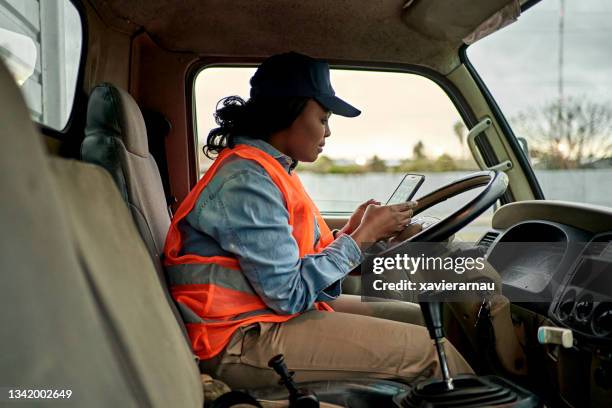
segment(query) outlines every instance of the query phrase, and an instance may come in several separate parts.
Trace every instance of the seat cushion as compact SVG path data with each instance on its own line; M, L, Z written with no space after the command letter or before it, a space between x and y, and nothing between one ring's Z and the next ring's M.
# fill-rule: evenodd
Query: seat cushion
M59 190L64 209L69 216L68 222L82 266L88 273L101 309L100 313L108 320L118 340L119 353L141 383L132 385L142 389L144 395L149 399L145 405L192 407L202 405L202 390L197 367L192 353L167 302L163 289L159 283L153 263L127 208L109 174L101 167L72 160L52 159L52 168Z

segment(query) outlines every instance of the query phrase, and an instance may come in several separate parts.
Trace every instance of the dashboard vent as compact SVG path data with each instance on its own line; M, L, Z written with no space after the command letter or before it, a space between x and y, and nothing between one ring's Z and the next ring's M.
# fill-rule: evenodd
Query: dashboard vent
M495 240L499 235L499 232L489 231L482 237L478 243L478 246L480 246L488 249Z

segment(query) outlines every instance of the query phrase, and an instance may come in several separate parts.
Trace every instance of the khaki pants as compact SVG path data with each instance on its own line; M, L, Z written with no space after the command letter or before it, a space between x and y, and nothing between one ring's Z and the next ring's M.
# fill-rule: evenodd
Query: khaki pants
M232 388L255 387L277 385L278 377L267 365L270 358L280 353L284 354L288 368L296 372L295 380L299 382L351 378L368 378L391 379L410 382L441 375L437 356L432 342L425 327L414 324L422 321L416 304L390 302L361 304L359 296L342 295L337 301L331 302L336 312L309 311L284 323L259 323L239 329L225 351L218 357L201 363L203 369L216 378L227 383ZM449 342L445 342L445 349L449 362L451 374L474 373L469 365ZM387 320L392 317L400 321Z

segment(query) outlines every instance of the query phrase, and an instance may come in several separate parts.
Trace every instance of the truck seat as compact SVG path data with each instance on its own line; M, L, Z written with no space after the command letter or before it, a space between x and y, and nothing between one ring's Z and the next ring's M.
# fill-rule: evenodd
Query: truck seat
M109 83L102 83L91 90L88 103L85 136L81 146L81 156L84 161L101 166L109 172L128 206L142 238L146 244L161 284L164 289L164 294L186 338L186 330L175 303L169 293L161 260L165 238L171 222L161 178L156 162L149 151L147 132L143 116L135 100L124 90Z
M21 95L6 67L0 61L0 143L0 189L2 196L0 216L5 235L0 242L0 270L3 274L0 289L1 324L0 341L4 352L0 354L0 385L18 389L37 389L72 390L71 397L62 401L65 406L107 407L111 406L130 407L203 407L203 394L198 369L192 354L166 301L149 254L113 180L105 170L89 164L46 156L41 135L35 129Z

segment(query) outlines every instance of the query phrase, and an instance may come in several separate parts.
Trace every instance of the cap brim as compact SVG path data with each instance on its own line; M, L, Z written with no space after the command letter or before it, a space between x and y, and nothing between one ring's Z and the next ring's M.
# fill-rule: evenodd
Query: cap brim
M333 113L339 115L347 117L355 117L360 115L361 111L339 98L335 96L318 96L313 99L318 101L320 104Z

